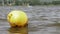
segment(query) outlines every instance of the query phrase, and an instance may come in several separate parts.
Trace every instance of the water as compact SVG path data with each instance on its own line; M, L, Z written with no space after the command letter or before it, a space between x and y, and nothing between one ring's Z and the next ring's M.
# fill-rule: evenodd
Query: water
M23 6L2 6L4 7L0 6L0 33L3 34L38 34L36 33L41 34L60 34L60 6L33 6L29 7ZM27 27L21 28L10 28L10 26L6 19L7 14L12 10L18 10L16 9L21 10L22 10L26 12L29 19L28 24L28 29Z

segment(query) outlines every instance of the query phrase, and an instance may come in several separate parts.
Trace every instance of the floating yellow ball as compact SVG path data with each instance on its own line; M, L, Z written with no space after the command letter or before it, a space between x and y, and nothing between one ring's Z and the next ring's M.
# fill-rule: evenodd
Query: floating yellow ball
M28 19L26 13L20 10L14 10L12 11L7 15L7 19L9 23L11 26L12 27L24 27L27 23Z

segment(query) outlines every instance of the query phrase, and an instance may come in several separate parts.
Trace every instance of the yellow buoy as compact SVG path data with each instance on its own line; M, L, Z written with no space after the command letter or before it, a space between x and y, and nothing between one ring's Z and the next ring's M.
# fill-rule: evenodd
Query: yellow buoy
M12 27L25 27L23 26L27 25L28 18L25 12L24 12L20 10L15 10L11 11L7 16L7 19L11 26Z

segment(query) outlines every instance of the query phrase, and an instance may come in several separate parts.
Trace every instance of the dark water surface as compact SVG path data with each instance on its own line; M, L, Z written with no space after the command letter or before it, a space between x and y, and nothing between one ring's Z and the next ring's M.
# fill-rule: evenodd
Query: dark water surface
M30 7L22 6L2 6L4 7L0 6L0 34L60 34L60 6L28 6ZM27 27L21 28L10 28L10 26L6 19L7 14L12 10L18 10L16 9L21 10L22 10L26 12L29 19L28 24L28 29Z

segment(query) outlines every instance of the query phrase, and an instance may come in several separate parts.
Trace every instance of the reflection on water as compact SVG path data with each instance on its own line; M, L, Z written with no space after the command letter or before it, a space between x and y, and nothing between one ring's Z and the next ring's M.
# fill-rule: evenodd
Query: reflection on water
M11 7L7 6L7 8L5 5L4 7L0 7L0 34L60 34L60 6L34 6L30 7L16 6L9 6ZM8 13L12 10L16 10L16 9L20 10L24 10L27 14L29 19L28 23L28 27L20 28L10 28L10 26L6 20L5 20Z
M22 27L24 28L9 28L8 33L9 34L28 34L28 28L26 27Z
M27 27L17 28L11 28L9 24L6 20L0 20L0 34L28 34L28 27L26 26Z

